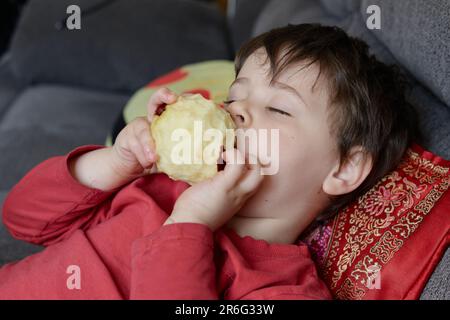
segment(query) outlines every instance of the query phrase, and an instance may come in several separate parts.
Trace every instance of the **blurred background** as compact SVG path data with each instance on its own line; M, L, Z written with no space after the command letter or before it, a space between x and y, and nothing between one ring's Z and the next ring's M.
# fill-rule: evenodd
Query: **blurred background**
M412 82L408 98L418 111L424 138L419 144L444 158L450 159L450 1L444 0L219 0L1 0L0 7L0 206L11 188L35 165L52 156L65 154L77 146L87 144L102 144L120 120L123 108L134 92L156 77L186 64L217 59L231 60L243 42L265 31L291 23L319 23L339 26L350 34L361 38L369 44L373 53L384 62L399 64ZM0 223L0 265L26 256L43 248L14 240ZM448 251L423 293L422 298L450 299L449 276L450 259ZM74 4L81 8L81 30L69 30L65 27L67 7ZM368 17L367 8L375 4L381 8L381 29L370 30L366 25Z

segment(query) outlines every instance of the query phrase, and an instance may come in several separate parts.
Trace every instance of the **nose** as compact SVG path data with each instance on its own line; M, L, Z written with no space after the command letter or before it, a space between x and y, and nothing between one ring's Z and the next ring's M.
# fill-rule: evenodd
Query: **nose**
M248 111L246 106L241 102L235 102L230 105L229 104L228 110L232 117L238 128L246 128L250 126L251 124L252 119L250 114Z

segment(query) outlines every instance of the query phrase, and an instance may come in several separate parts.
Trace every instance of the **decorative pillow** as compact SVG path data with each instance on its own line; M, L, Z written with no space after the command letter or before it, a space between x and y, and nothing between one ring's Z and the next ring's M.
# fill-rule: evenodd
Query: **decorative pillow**
M372 189L348 206L327 223L304 233L299 239L308 245L319 271L336 299L418 299L431 274L441 259L450 241L450 194L448 190L450 182L450 162L428 152L417 145L413 145L404 156L403 160L396 170L387 175ZM138 116L145 116L147 102L152 93L161 87L165 86L180 94L185 92L199 93L219 104L227 98L228 89L235 76L233 61L210 61L185 66L155 80L136 93L125 107L123 114L117 122L112 137L112 141L124 125Z
M146 109L150 96L161 87L165 87L169 88L178 94L187 93L198 93L207 99L213 100L215 103L220 104L227 99L228 89L235 78L234 62L226 60L214 60L204 62L186 65L160 77L153 81L143 88L136 92L124 108L123 113L116 122L112 133L112 137L108 137L106 144L111 145L115 138L124 126L132 120L137 117L146 115Z
M450 242L450 194L448 190L450 182L450 162L428 152L414 144L406 153L401 163L394 171L387 175L369 191L340 212L326 224L314 229L301 239L308 244L323 279L337 299L417 299L435 268L441 259Z

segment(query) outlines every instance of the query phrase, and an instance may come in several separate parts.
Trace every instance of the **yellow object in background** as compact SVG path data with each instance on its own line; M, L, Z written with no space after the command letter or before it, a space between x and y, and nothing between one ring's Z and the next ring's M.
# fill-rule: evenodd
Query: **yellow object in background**
M137 117L147 116L147 105L150 98L159 88L166 87L178 94L189 93L199 93L207 99L212 100L215 104L220 104L228 98L228 91L229 87L235 78L234 62L226 60L212 60L186 65L178 68L153 80L144 87L138 90L127 103L120 117L117 121L118 123L122 122L124 126ZM105 142L106 146L112 146L114 139L122 128L118 127L107 138Z

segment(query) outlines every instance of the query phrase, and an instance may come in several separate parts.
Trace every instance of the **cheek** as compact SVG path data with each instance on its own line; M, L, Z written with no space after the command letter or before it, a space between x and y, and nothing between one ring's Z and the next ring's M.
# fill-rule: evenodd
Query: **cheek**
M320 139L315 139L304 132L299 134L288 134L284 136L280 136L280 141L279 174L281 179L288 180L293 180L300 183L300 186L319 188L329 170L330 163L328 147L328 143Z
M280 170L288 172L294 169L296 171L301 168L303 164L309 160L309 156L307 140L309 139L304 139L304 134L300 132L293 131L280 133L279 146L279 154Z

